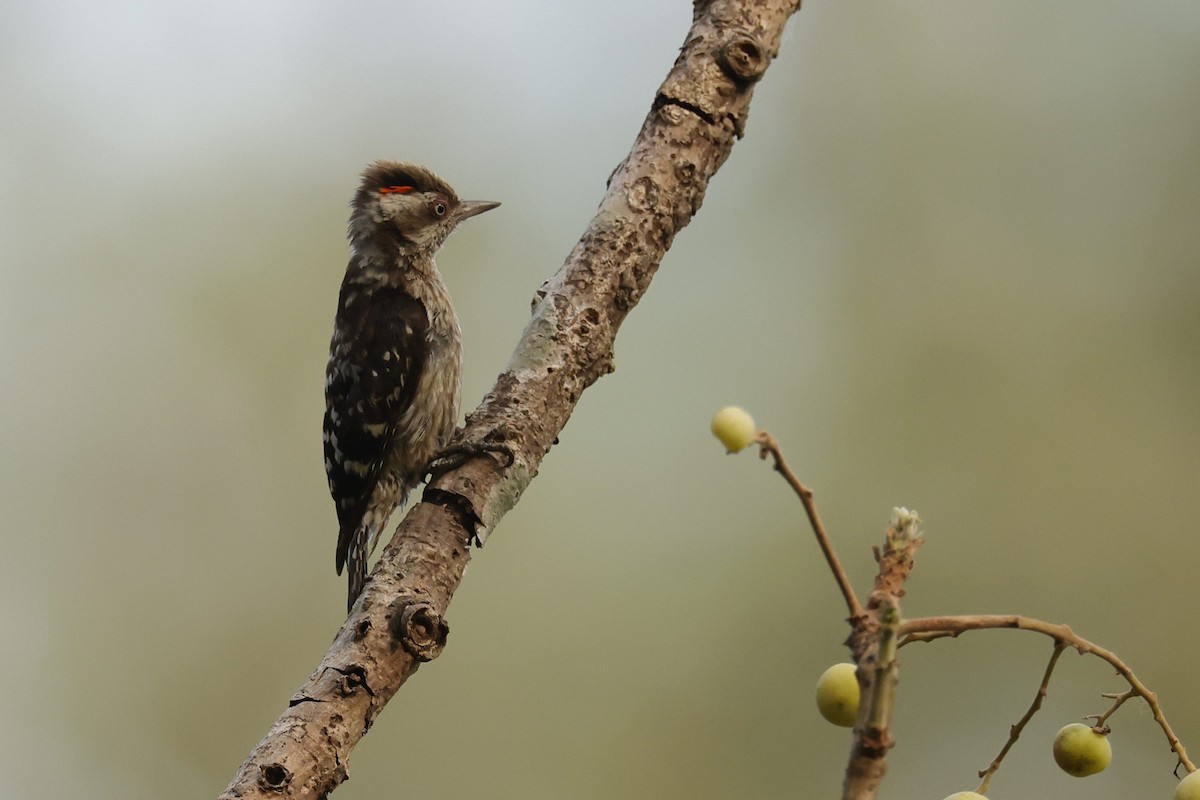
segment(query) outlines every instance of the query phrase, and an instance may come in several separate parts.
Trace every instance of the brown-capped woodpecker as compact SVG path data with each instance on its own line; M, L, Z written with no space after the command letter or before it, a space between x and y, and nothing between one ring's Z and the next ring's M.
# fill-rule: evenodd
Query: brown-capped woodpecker
M462 357L460 325L433 257L460 221L497 207L499 202L461 200L447 183L423 166L382 160L367 167L352 203L348 231L350 258L338 300L325 383L326 406L323 429L325 468L339 523L336 557L337 572L348 569L348 609L352 608L367 579L367 560L390 516L422 479L432 459L445 447L457 425Z

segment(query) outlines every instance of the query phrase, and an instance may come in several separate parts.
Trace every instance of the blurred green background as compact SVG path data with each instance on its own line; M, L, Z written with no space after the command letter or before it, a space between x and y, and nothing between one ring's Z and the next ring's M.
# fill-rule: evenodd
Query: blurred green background
M716 407L741 403L785 445L863 594L873 573L871 553L895 504L919 509L929 538L909 587L908 614L1020 612L1062 622L1124 656L1159 695L1180 736L1200 754L1196 639L1200 431L1200 5L1192 0L1129 2L811 2L791 21L780 56L756 91L747 132L618 338L617 371L589 391L525 497L475 559L449 613L450 647L407 685L354 754L339 798L769 798L837 796L850 735L819 720L811 695L818 674L845 655L842 603L787 487L750 453L726 458L707 428ZM333 576L334 516L323 477L320 435L324 358L345 257L344 224L359 169L378 157L412 159L439 170L465 196L505 203L457 233L439 257L462 317L467 357L463 406L474 407L508 359L537 286L563 262L627 149L691 22L689 2L51 3L0 6L0 502L5 528L0 591L1 676L9 691L0 722L0 763L9 797L215 796L321 656L342 619L343 581ZM1029 634L995 632L905 649L887 798L936 798L971 787L1033 696L1050 644ZM1114 766L1083 782L1054 769L1048 741L1060 725L1107 707L1097 694L1123 686L1099 660L1065 657L1047 703L993 784L992 797L1170 797L1172 758L1145 708L1130 703L1114 720Z

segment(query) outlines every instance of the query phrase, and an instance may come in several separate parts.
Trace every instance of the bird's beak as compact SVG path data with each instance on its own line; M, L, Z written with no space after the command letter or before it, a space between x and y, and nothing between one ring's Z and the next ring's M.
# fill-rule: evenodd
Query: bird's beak
M486 212L499 206L501 202L491 201L474 201L464 200L459 203L456 211L456 215L459 221Z

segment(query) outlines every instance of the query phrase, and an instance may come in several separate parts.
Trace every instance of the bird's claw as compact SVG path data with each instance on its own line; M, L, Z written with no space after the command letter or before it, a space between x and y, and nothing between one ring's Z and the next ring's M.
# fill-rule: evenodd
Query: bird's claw
M490 442L464 442L446 448L438 453L427 467L431 482L445 473L462 465L468 461L485 453L500 453L506 457L504 468L512 466L515 462L515 456L511 447L505 444Z

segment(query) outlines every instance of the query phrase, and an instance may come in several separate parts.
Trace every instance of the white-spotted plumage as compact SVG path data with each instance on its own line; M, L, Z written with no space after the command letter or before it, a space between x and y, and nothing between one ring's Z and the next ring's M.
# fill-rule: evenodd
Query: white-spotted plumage
M395 162L377 162L366 169L352 206L349 230L351 256L340 294L326 375L326 410L324 422L325 466L340 525L336 561L339 575L344 564L349 574L348 607L352 607L365 581L368 558L390 516L422 478L431 460L445 447L456 426L459 406L462 356L460 327L448 293L434 262L434 254L460 221L494 207L499 203L459 200L449 185L423 167Z

